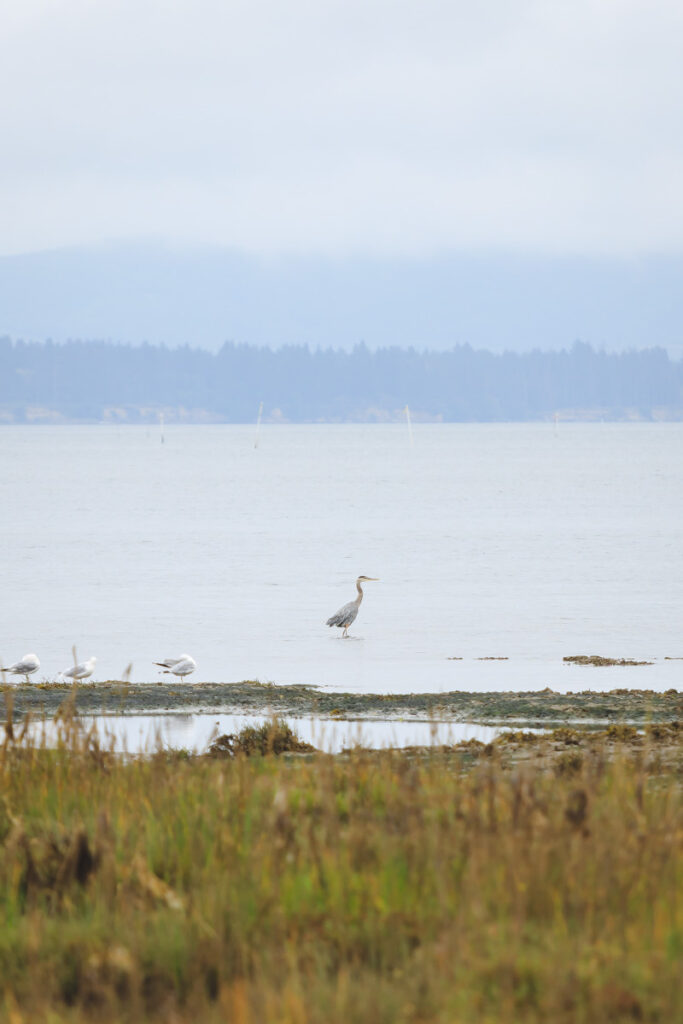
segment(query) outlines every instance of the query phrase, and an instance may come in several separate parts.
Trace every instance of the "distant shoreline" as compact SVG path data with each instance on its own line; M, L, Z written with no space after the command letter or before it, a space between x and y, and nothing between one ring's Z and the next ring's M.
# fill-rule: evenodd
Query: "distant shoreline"
M23 410L18 414L0 409L0 426L158 426L162 415L165 426L250 426L255 421L223 418L204 410L165 409L155 410L106 410L101 418L83 418L67 417L54 410L40 408ZM590 409L560 410L556 413L547 413L524 419L452 419L411 410L411 420L414 425L475 424L533 424L654 423L683 423L683 407L677 408L655 408L648 415L635 408L624 410L618 414L608 409ZM406 424L405 410L373 410L364 416L341 418L291 419L284 417L264 416L261 424L271 426L368 425Z
M673 360L662 346L610 353L580 342L560 351L494 352L461 344L442 350L391 347L374 349L360 343L350 350L292 345L275 349L227 342L215 353L194 347L132 346L94 340L35 343L0 337L0 377L3 383L0 422L156 422L162 415L167 422L254 422L261 413L264 422L397 422L409 416L416 422L526 422L554 420L683 420L683 361Z

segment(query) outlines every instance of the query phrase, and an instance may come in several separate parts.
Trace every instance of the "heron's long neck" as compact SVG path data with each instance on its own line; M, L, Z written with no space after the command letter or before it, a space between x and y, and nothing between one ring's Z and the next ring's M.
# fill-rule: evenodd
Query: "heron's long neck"
M358 605L362 602L363 598L363 591L359 581L357 581L356 586L358 594L356 601Z

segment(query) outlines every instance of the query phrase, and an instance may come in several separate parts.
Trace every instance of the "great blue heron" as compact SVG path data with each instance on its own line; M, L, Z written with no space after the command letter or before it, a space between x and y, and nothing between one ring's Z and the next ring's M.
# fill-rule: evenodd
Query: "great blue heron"
M69 669L62 672L61 675L67 679L79 680L88 678L93 674L97 658L93 656L83 663L79 663Z
M16 675L24 675L27 683L29 682L28 677L40 668L40 662L36 654L30 653L25 655L21 660L3 671Z
M192 657L188 654L181 654L179 658L167 658L158 663L154 663L165 670L165 674L171 673L177 676L182 677L188 676L196 670L196 663Z
M379 579L360 575L356 581L356 587L358 594L357 598L347 603L326 621L328 626L336 626L343 629L343 636L348 637L348 628L356 618L364 595L361 585L362 582L377 581Z

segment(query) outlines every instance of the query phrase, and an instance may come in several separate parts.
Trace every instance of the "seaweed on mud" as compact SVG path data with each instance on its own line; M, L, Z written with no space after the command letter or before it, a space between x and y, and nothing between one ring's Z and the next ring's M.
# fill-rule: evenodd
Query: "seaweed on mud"
M611 740L631 742L639 738L639 734L636 727L628 724L615 724L609 726L601 735L606 739Z
M469 739L459 742L456 746L458 750L467 750L473 752L483 752L492 746L474 738Z
M632 666L653 665L652 661L643 661L628 659L618 659L605 657L598 655L577 655L563 657L563 662L584 665L601 666Z
M493 741L498 744L513 744L518 745L522 744L526 745L538 743L546 738L543 735L527 731L519 730L517 731L508 731L502 733Z
M247 726L235 734L225 734L217 738L210 746L207 752L211 758L223 757L279 755L285 753L309 753L317 750L314 746L300 739L287 723L279 718L258 726Z
M652 723L647 725L645 731L648 738L656 741L677 740L681 738L681 723L677 721L666 723Z
M566 745L578 745L581 740L581 735L577 730L564 727L560 727L555 729L549 734L549 738L554 742Z
M554 694L548 690L529 692L471 692L460 690L438 693L373 694L322 692L309 686L268 686L247 681L230 684L174 684L172 688L153 684L127 685L111 683L52 690L20 685L11 687L15 720L28 714L54 716L67 697L80 715L116 713L164 714L180 711L187 713L219 713L262 716L266 714L361 719L400 717L439 719L486 724L513 720L529 724L538 722L559 724L588 718L598 720L640 722L676 720L683 717L683 695L672 688L664 693L638 689L621 689L608 692L589 690L579 693Z

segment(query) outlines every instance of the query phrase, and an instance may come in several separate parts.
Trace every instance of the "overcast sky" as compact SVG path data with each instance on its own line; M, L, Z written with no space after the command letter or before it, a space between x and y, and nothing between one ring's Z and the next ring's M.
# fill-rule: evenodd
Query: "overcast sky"
M152 238L200 244L208 242L264 253L384 254L419 255L470 249L622 256L683 250L683 3L673 0L327 0L3 0L0 39L0 253L127 238Z

